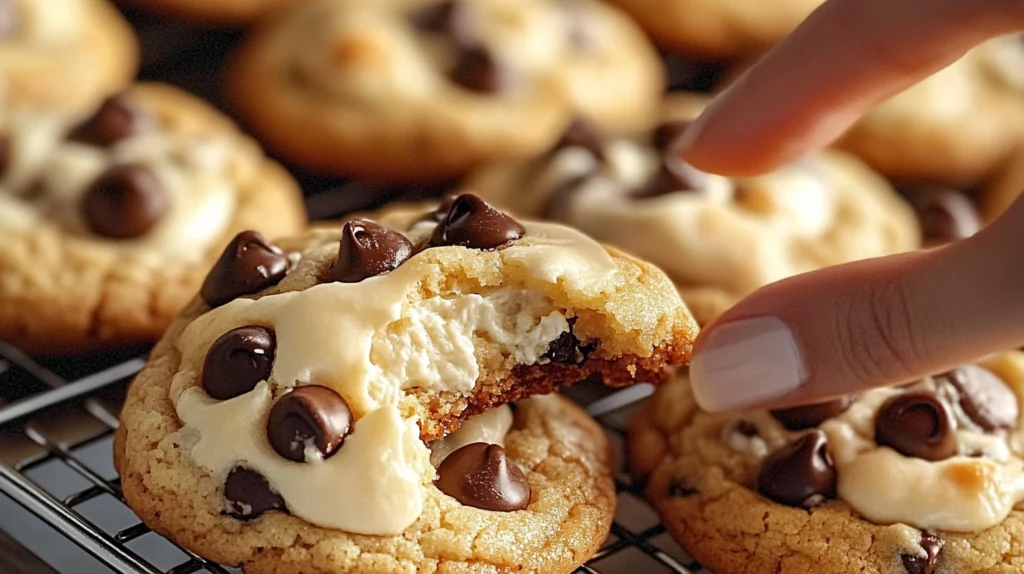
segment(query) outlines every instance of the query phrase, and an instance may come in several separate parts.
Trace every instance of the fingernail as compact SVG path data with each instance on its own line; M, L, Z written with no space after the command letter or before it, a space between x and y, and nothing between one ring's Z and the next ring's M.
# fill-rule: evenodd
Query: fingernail
M792 332L786 324L776 317L762 317L728 323L714 329L693 359L690 368L690 376L694 395L701 408L709 412L738 410L756 406L791 393L802 385L806 377L806 371L799 347Z

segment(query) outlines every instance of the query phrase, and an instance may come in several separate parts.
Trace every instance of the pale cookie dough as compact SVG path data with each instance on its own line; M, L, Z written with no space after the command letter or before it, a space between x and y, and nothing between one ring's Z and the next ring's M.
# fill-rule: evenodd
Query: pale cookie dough
M514 416L501 405L594 375L613 385L663 378L665 365L685 362L697 328L668 280L652 266L606 248L574 230L550 224L515 221L470 196L461 196L439 212L422 212L411 228L389 229L366 219L348 221L342 230L322 228L259 250L229 248L211 272L200 295L173 325L130 390L115 445L115 457L126 499L149 526L202 555L255 572L570 572L589 557L607 534L614 499L608 445L601 431L582 411L558 397L534 397L518 403Z
M73 353L157 339L199 286L207 270L231 238L243 229L256 228L271 236L297 232L305 226L305 212L297 185L280 166L266 158L255 143L241 134L232 123L204 103L167 85L142 84L90 111L76 114L25 108L12 111L0 129L2 168L0 172L0 233L5 238L0 250L0 338L33 353Z
M139 58L137 41L129 25L107 0L0 0L0 110L29 104L85 111L103 98L126 87L137 72Z
M912 250L920 245L920 234L911 210L882 178L849 156L828 151L759 178L735 180L696 171L666 150L671 132L682 132L676 120L693 117L704 101L694 96L676 96L666 104L664 125L646 139L607 138L594 134L567 134L559 148L529 161L500 163L484 167L469 178L463 187L517 213L551 218L576 227L600 239L649 260L663 268L676 283L699 323L706 324L745 295L764 285L803 272L850 261Z
M836 145L857 155L887 176L953 185L971 185L980 181L1005 160L1024 135L1024 35L997 38L967 53L962 59L876 107L845 134Z
M763 573L1008 574L1024 570L1024 513L1014 507L1024 499L1024 434L1019 405L1024 398L1024 353L1010 352L899 388L882 388L820 405L779 411L757 411L711 415L698 409L685 374L660 389L635 415L629 433L629 458L634 475L646 484L646 493L671 533L693 557L717 574Z
M465 1L405 0L340 2L317 0L300 5L259 28L239 52L229 74L227 89L236 108L268 145L296 164L317 171L397 180L436 179L457 175L487 160L528 155L549 147L576 112L613 131L635 131L650 127L664 83L660 60L641 31L614 8L594 0L491 0Z
M136 0L119 0L121 3L191 21L202 23L222 25L233 25L246 24L275 11L306 0Z
M659 45L670 51L680 54L726 59L757 55L787 35L801 23L824 0L729 0L610 0L636 19Z

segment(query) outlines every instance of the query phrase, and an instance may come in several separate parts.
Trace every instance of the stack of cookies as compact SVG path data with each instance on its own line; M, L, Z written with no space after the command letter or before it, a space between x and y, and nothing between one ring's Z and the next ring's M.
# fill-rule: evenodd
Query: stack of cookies
M570 573L586 562L607 538L615 508L616 462L604 430L557 390L576 383L621 387L640 382L661 384L631 425L628 463L636 482L682 547L717 574L768 572L1016 572L1024 569L1022 515L1024 355L1010 352L911 384L789 410L711 415L697 408L685 371L697 330L766 284L807 271L962 240L1002 213L1024 188L1024 41L1012 36L985 43L946 70L883 103L829 148L757 178L735 179L699 171L682 160L677 143L712 95L822 4L822 0L122 0L131 11L177 20L184 36L221 27L243 39L219 57L224 112L171 84L135 81L140 52L132 28L108 0L0 0L0 339L33 354L61 357L154 343L149 362L129 390L114 447L124 497L148 526L189 550L249 573ZM410 190L442 185L445 195L308 226L298 178L352 184L338 193L357 194L371 181Z

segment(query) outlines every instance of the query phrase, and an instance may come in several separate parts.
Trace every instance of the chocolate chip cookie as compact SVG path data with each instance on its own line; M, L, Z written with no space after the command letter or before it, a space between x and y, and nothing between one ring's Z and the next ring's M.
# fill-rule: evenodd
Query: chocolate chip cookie
M614 384L665 379L665 365L684 363L697 328L666 277L654 267L604 247L576 231L551 224L520 222L465 194L437 211L420 212L409 227L392 228L364 218L243 253L230 247L207 278L200 295L175 322L130 390L114 448L125 498L149 526L201 554L255 572L570 572L588 558L607 534L614 499L608 442L582 411L554 395L516 402L514 414L506 404L590 377Z
M123 3L178 18L203 23L223 25L235 25L248 23L272 12L304 0L128 0L119 0Z
M316 171L396 180L439 179L457 175L484 161L530 154L551 146L574 113L581 113L605 128L616 131L645 129L653 122L664 81L659 59L640 30L615 9L595 0L421 0L394 2L318 0L301 4L258 29L235 59L226 88L238 111L270 146L294 163Z
M953 185L973 185L983 179L1005 160L1024 135L1024 34L995 39L969 52L959 61L881 104L868 114L837 142L838 146L859 156L887 176Z
M1024 139L1021 145L1011 156L1008 162L998 171L996 176L983 192L981 201L983 217L988 222L993 221L1005 212L1024 191Z
M166 85L143 84L109 98L88 113L16 108L5 119L0 135L0 233L4 238L0 258L0 338L33 353L71 353L157 339L202 282L208 268L231 239L244 229L258 229L270 237L303 229L306 217L297 185L281 167L270 160L225 117L191 96Z
M710 321L741 298L769 282L825 266L910 250L920 245L919 232L912 212L881 177L844 153L824 152L759 178L735 180L701 172L681 160L670 145L704 104L701 97L681 94L666 102L663 123L643 138L606 137L587 122L577 121L549 153L530 160L499 163L480 169L469 178L464 187L512 211L564 222L662 266L678 285L685 301L702 324Z
M630 428L629 453L631 467L671 533L687 551L716 574L777 572L882 573L892 574L1007 573L1024 570L1024 512L1014 508L1024 497L1020 401L1024 398L1024 354L1012 351L898 388L882 388L816 405L776 411L757 411L711 415L698 409L685 375L662 387L637 413Z
M139 58L137 40L128 24L106 0L0 0L0 108L32 105L81 110L89 108L111 93L121 90L130 83L136 72Z
M632 15L656 41L666 49L676 53L720 59L731 59L758 54L790 33L825 0L778 0L767 2L760 0L734 0L726 2L717 0L611 0Z

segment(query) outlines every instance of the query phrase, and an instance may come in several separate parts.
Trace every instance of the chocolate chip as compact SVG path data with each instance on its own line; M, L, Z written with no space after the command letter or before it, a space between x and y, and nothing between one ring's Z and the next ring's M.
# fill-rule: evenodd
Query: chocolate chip
M576 117L568 125L554 149L559 150L570 147L575 147L585 149L598 159L603 161L605 157L603 149L605 141L604 136L594 124L582 117Z
M705 189L708 183L708 174L696 169L677 156L665 153L662 157L660 169L647 183L632 195L637 199L647 199L661 196L676 192L697 191Z
M337 452L350 431L353 417L347 402L333 389L317 385L298 386L280 398L271 409L267 425L267 438L274 450L282 457L297 462L306 462L306 450L314 446L325 460Z
M154 226L169 208L169 199L160 182L148 168L134 164L125 164L112 167L98 178L85 193L82 206L84 217L90 228L97 234L113 238L133 238L144 234Z
M225 249L206 277L200 292L202 299L211 307L220 306L240 296L251 294L278 283L287 273L290 264L287 255L278 247L270 242L259 232L249 230L238 233Z
M585 362L589 354L595 347L595 345L581 345L579 340L573 332L573 327L577 318L571 318L569 321L569 330L561 334L549 344L548 349L543 356L553 362L558 363L574 365L580 365Z
M286 510L286 506L282 497L274 491L264 476L257 472L243 467L236 467L228 474L224 488L224 495L230 504L228 514L236 519L247 520L253 519L268 511L275 510Z
M920 187L902 190L904 194L916 211L921 225L925 243L933 245L946 243L967 238L975 234L981 227L980 217L972 201L964 194L956 190L939 187Z
M896 395L887 400L880 408L875 421L875 439L877 444L890 447L907 456L933 461L942 460L955 455L958 447L953 427L952 416L948 408L934 393L926 391L913 391Z
M489 94L500 94L512 91L517 81L515 74L495 54L485 47L478 45L461 46L458 59L449 76L452 81L469 90Z
M68 136L70 140L102 147L108 147L122 140L137 134L154 131L156 127L156 123L152 116L139 108L127 97L123 95L114 95L104 101L93 115L72 129Z
M354 283L393 271L413 255L413 246L405 236L368 220L357 219L346 223L342 230L338 256L329 272L328 280L346 283Z
M673 478L668 485L668 495L672 497L687 497L692 496L698 493L698 490L690 485L689 483L682 479L678 478Z
M442 203L435 209L426 213L418 220L413 224L426 221L430 221L438 223L442 222L450 209L455 200L455 196L449 195L443 199Z
M12 34L17 30L20 25L20 16L17 10L16 2L12 0L0 0L0 37L4 37Z
M430 246L461 246L476 249L494 249L520 238L526 233L525 228L509 216L497 210L475 195L469 194L462 194L455 199L442 221L435 229L430 240Z
M813 430L768 456L763 463L757 479L757 488L760 493L772 500L790 506L802 506L806 508L812 506L823 498L831 498L835 496L836 481L837 475L833 461L827 449L827 437L822 430Z
M441 491L457 500L464 505L485 510L506 512L524 509L529 505L531 494L530 486L524 473L514 462L508 460L505 450L501 446L479 442L469 444L458 449L447 456L438 468L435 484Z
M901 556L903 564L909 574L934 574L938 564L938 557L944 545L944 541L936 536L930 533L922 531L921 536L920 544L926 555L927 556L912 555L904 554Z
M572 200L595 175L595 173L587 173L570 178L560 183L551 191L545 204L543 213L546 218L558 220L566 220L570 216Z
M229 331L217 339L210 348L205 357L202 374L202 385L208 395L217 400L228 400L252 391L259 382L267 380L270 376L274 358L276 344L274 332L262 326L244 326Z
M474 7L470 2L455 0L449 0L428 7L413 13L410 19L413 25L420 30L450 35L460 45L471 43L475 34L477 17Z
M667 150L671 144L679 138L692 123L690 120L681 120L662 123L656 127L652 135L651 143L654 147L663 152Z
M826 420L839 415L846 411L853 402L853 397L845 396L833 400L821 403L771 411L772 416L780 422L789 430L801 430L818 426Z
M10 138L6 135L0 135L0 178L2 178L7 172L10 166L12 153L12 147Z
M938 376L948 381L958 389L960 396L960 404L966 414L983 429L990 432L995 430L1016 428L1019 420L1019 406L1017 397L1002 379L987 369L974 365L966 365Z

